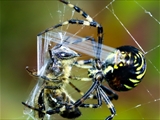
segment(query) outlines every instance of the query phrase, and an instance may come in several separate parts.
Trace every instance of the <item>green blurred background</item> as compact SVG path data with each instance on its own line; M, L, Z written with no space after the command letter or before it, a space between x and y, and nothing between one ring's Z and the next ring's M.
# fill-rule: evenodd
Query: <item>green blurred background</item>
M65 7L60 3L54 0L52 1L26 1L0 1L1 13L1 36L0 40L1 52L1 68L0 70L1 74L0 82L1 94L1 100L0 119L25 119L21 102L26 100L29 94L36 82L33 78L29 76L25 70L25 66L29 66L32 68L36 68L37 47L36 42L36 35L45 29L62 21L70 19L72 15L72 9ZM139 86L132 90L124 93L118 92L119 96L119 101L113 101L117 111L117 115L115 119L137 120L138 119L160 119L160 71L160 57L160 48L158 47L146 55L148 64L147 72L142 82ZM125 1L117 0L108 8L114 8L114 11L117 16L122 22L145 51L148 51L157 46L160 45L160 39L159 35L160 31L159 23L153 18L154 17L160 21L160 1L156 0L150 1L146 0L137 0L146 10L152 13L152 17L145 13L145 11L137 4L133 0ZM79 1L70 0L73 4L77 4L91 16L95 16L95 20L104 26L104 44L109 46L116 47L129 44L138 47L133 40L124 29L109 10L103 8L112 1L107 0L95 1L97 0ZM82 109L82 116L78 119L95 119L102 120L111 114L105 104L101 108L95 109ZM77 35L84 36L93 36L96 38L96 28L86 27ZM82 28L77 25L71 25L67 31L74 34L76 30ZM83 19L79 14L75 13L74 18L79 19ZM62 13L57 12L59 9ZM135 107L140 104L140 107ZM149 60L153 63L151 64L148 60ZM64 8L66 12L63 12Z

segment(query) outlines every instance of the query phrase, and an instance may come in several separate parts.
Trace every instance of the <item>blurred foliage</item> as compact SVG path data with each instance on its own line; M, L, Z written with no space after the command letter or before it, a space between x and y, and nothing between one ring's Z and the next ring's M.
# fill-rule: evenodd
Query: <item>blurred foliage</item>
M31 66L31 68L36 68L36 35L45 29L62 21L70 19L71 17L72 10L67 8L63 14L59 14L56 10L63 10L65 7L55 0L51 1L31 1L0 1L1 13L0 12L1 18L1 36L0 41L1 55L1 87L1 113L0 115L1 119L25 119L23 112L23 106L21 102L26 100L36 81L27 74L25 70L25 66ZM117 111L117 115L114 119L160 119L159 113L160 111L160 101L153 101L160 98L160 75L154 67L155 66L160 72L160 62L159 54L160 49L156 47L156 49L147 54L148 69L143 81L136 89L123 93L117 92L119 95L119 101L113 101ZM132 0L128 1L121 1L117 0L110 8L114 8L115 13L145 51L147 51L159 45L160 38L159 35L159 23L157 22L139 6ZM112 13L105 9L95 17L95 20L104 26L104 44L110 46L115 47L128 44L135 46L137 46L133 40L115 18ZM79 6L92 16L94 16L106 6L110 1L101 0L101 1L92 0L86 1L71 1ZM82 109L82 116L78 119L95 119L102 120L111 113L104 104L101 108L95 109ZM136 0L147 10L152 13L153 16L160 21L160 1L142 1ZM96 29L88 27L86 27L77 35L84 36L94 36L96 39ZM67 32L75 33L76 29L81 28L77 25L73 25ZM75 13L74 18L78 19L82 18L79 14ZM148 61L148 59L153 62L154 66ZM142 106L136 108L140 103Z

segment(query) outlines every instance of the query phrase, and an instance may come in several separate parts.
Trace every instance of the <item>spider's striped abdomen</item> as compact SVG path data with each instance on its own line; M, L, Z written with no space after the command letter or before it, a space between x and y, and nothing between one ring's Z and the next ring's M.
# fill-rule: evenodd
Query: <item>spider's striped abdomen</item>
M104 64L103 65L103 70L105 75L105 79L106 79L108 83L111 88L117 91L127 91L137 86L141 81L145 74L146 70L146 63L145 59L143 55L139 50L134 47L130 46L123 46L116 49L118 50L116 53L109 55ZM105 72L106 71L108 72Z

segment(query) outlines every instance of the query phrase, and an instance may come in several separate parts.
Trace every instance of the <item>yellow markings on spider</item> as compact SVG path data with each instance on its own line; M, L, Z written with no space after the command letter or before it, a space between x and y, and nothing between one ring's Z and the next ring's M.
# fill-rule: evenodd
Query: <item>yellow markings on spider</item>
M113 72L113 67L109 66L104 70L104 74L106 74L110 71Z
M139 71L135 72L135 74L140 74L141 72L142 71Z
M138 62L137 61L137 56L134 56L134 63Z
M124 86L128 89L132 89L134 87L127 86L129 85L124 84Z
M118 65L121 67L124 65L121 63Z
M142 61L140 66L135 70L139 71L144 65L144 60L140 52L139 51L139 56L140 56Z
M63 26L69 24L69 23L70 22L66 21L62 23Z
M84 21L83 24L87 26L90 26L90 22L86 21Z
M140 64L138 63L133 65L135 66L133 67L136 67Z
M141 81L138 80L129 78L129 80L133 83L137 83Z
M134 84L134 86L137 86L139 84Z
M68 6L72 8L74 7L74 5L69 3Z
M118 69L119 68L115 63L114 68L114 69Z
M93 19L88 15L86 18L89 22L93 22Z
M137 79L141 79L144 75L146 71L146 69L145 69L142 74L141 74L136 77Z

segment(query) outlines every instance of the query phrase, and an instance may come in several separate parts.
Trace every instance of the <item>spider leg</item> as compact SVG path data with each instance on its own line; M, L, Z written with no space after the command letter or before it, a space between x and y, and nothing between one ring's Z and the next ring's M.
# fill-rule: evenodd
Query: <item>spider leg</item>
M108 97L107 97L106 96L107 95L103 92L101 92L103 91L98 88L95 89L95 90L97 94L96 96L98 97L96 98L98 102L97 104L88 104L82 103L78 106L80 107L89 108L97 108L101 106L102 104L102 95L105 96L106 97L106 98L103 97L103 98L107 104L108 105L109 105L109 108L111 110L111 113L115 111L114 106L113 105L110 101ZM112 107L114 108L110 108L111 107ZM108 118L107 120L109 120ZM87 97L87 99L88 99L88 98ZM113 116L113 115L112 114L112 116Z
M98 28L98 34L100 34L99 38L100 37L103 35L101 35L103 31L102 26L98 23L94 21L92 22L81 20L73 19L69 19L71 20L66 21L51 27L45 30L38 34L39 37L41 35L56 28L70 24L78 24L87 26L96 27Z
M61 2L67 5L72 8L77 12L83 16L87 21L92 22L93 22L93 20L87 13L77 6L70 3L64 0L58 0Z
M92 81L92 78L88 78L82 77L84 78L73 76L68 77L72 80L85 81Z
M99 90L100 90L100 94L101 94L104 101L106 102L107 106L109 109L111 113L112 114L105 119L106 120L112 120L116 113L116 111L113 104L112 103L108 97L100 86L98 86Z
M86 104L84 103L80 104L79 108L80 107L91 108L97 108L101 106L102 104L102 99L101 101L102 98L100 92L98 88L95 89L95 90L97 94L96 93L98 103L96 104ZM88 99L89 99L89 98L88 97Z
M92 95L92 93L96 88L98 84L97 82L99 81L95 81L87 92L78 100L70 107L72 108L77 107L81 105L81 103L82 105L84 101L88 98L91 93Z
M117 100L118 99L118 95L114 92L105 86L103 85L100 86L107 95L110 95L108 96L110 100L114 100L113 99Z
M101 85L101 87L103 90L108 96L111 101L114 99L115 100L119 99L118 98L118 95L114 92L106 87ZM98 96L94 94L89 94L91 95L87 98L90 99L98 99Z
M70 107L72 108L81 106L82 107L95 107L93 108L100 107L102 104L102 100L104 100L104 101L107 105L107 106L109 109L111 113L111 115L106 118L106 120L110 120L113 119L114 115L115 117L116 112L114 106L111 102L111 101L107 95L106 93L108 93L112 95L112 92L103 86L102 87L101 89L101 84L102 78L103 80L102 73L101 75L100 73L96 75L93 79L94 82L93 83L89 90L78 100L74 103L75 104ZM89 96L95 89L97 93L97 96L98 104L92 104L94 105L86 104L83 103Z
M119 99L118 98L118 95L114 92L105 86L102 85L100 86L103 90L108 96L111 101L114 99L115 100ZM97 95L90 95L90 99L97 99Z
M114 100L113 99L117 100L118 99L118 95L114 92L108 88L103 85L101 85L101 87L103 90L108 96L110 100ZM86 81L92 81L92 78L83 78L74 76L70 76L70 79L73 80ZM91 94L89 97L89 99L97 99L97 95Z
M70 82L68 84L77 91L80 95L84 95L84 93L80 90L73 84Z
M93 61L93 59L88 59L90 60L82 60L76 61L73 65L77 67L87 69L92 68L92 66L91 65L87 65L87 64L91 64Z

